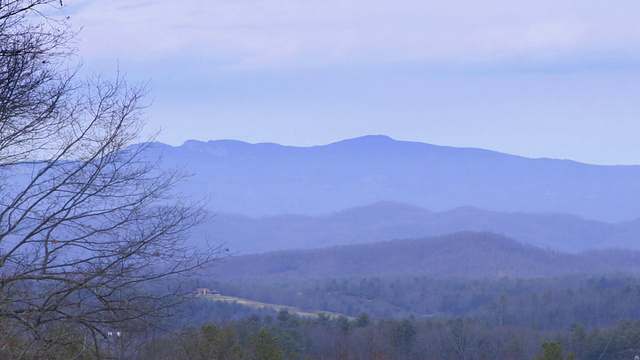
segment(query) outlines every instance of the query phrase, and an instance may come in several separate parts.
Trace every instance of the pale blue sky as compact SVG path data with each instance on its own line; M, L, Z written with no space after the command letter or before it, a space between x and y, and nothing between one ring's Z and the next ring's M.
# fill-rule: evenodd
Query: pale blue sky
M368 134L385 134L397 139L467 147L480 147L528 157L566 158L597 164L640 164L640 20L640 1L623 0L614 2L578 0L564 1L461 0L457 1L251 0L172 1L166 0L69 0L65 10L75 27L82 27L79 46L85 70L113 73L118 66L133 80L149 80L153 104L148 112L149 130L164 128L158 140L177 146L188 139L211 140L227 138L255 142L272 142L300 146L319 145Z

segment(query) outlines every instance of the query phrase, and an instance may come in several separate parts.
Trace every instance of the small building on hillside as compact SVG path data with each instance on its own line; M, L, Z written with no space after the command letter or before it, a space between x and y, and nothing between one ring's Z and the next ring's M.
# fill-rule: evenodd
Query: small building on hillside
M216 290L211 290L208 288L196 288L194 292L197 295L210 295L219 294L220 292Z

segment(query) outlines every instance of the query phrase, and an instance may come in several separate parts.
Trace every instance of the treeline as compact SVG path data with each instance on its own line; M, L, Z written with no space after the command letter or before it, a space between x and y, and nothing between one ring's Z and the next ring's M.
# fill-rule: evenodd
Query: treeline
M549 279L439 279L411 277L274 280L262 282L245 280L232 283L200 283L223 293L269 303L295 306L303 310L319 310L345 314L302 317L286 310L276 311L269 307L253 308L234 302L215 301L213 297L191 295L181 307L171 309L172 317L153 325L141 322L132 328L104 328L104 338L97 339L101 358L124 359L338 359L342 360L357 359L500 359L511 360L536 359L546 351L557 354L543 359L568 359L574 353L577 359L633 359L640 351L640 290L638 278L620 276L616 277L573 277ZM85 345L94 341L84 333L62 328L50 330L65 332L65 344L45 344L52 358L98 359ZM12 343L0 343L0 359L28 359L29 348L16 337ZM10 332L10 323L0 328Z
M361 313L368 313L374 318L434 317L443 318L470 317L491 325L534 326L541 329L562 330L574 323L581 323L589 327L601 327L613 325L620 318L640 319L640 283L637 278L625 276L605 277L573 277L530 279L436 279L424 277L395 277L308 279L285 279L237 280L233 282L211 282L206 285L225 294L263 302L293 306L306 310L317 310L355 316ZM249 315L246 309L230 305L215 312L229 319L237 319ZM219 318L208 318L205 313L204 318L213 321L224 320Z
M283 310L274 315L260 316L255 314L245 319L221 324L206 323L198 327L191 327L179 334L167 334L134 345L125 345L129 340L125 333L112 350L111 355L117 358L138 359L174 359L185 360L214 359L237 360L302 359L337 360L363 359L484 360L568 359L574 356L578 359L597 360L631 359L640 352L640 320L621 320L612 327L590 329L580 324L574 324L561 331L541 330L533 326L494 325L466 318L458 318L446 320L426 319L388 319L374 320L368 315L363 313L352 319L345 317L333 317L321 314L316 318L302 318Z
M550 360L569 359L596 360L633 359L640 351L640 324L637 301L638 288L623 278L592 278L588 279L542 279L525 281L504 279L496 282L475 281L470 283L451 280L435 282L452 293L457 290L462 300L484 288L497 295L492 299L487 299L489 306L460 316L443 313L438 315L389 318L376 316L363 312L347 316L322 314L312 317L302 317L285 310L276 311L268 308L253 309L240 304L215 301L208 297L194 297L163 323L151 324L140 323L137 327L105 329L105 338L98 339L100 352L99 356L84 347L89 340L84 333L61 329L68 332L66 343L50 344L50 358L99 359L167 359L190 360L209 359L242 360L297 359L344 360L356 359L497 360ZM531 289L545 289L541 284L566 285L583 285L584 293L579 292L580 287L535 295L539 304L537 315L517 302L512 302L518 292L530 294ZM31 359L23 355L29 351L19 341L0 345L0 359ZM337 291L349 291L349 284L359 283L354 279L330 280L326 283ZM374 289L376 280L366 279L357 289ZM584 311L571 315L577 303L587 304ZM561 302L576 298L582 299L560 308ZM588 314L586 309L600 309L600 314ZM625 319L612 317L616 313L627 314ZM378 279L390 287L389 279ZM444 299L439 305L444 306L451 299ZM536 315L540 321L533 321Z

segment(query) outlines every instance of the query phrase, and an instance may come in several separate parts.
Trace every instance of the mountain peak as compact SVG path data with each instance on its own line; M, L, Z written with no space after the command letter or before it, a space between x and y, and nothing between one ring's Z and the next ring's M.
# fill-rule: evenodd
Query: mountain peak
M365 142L370 143L377 142L375 143L386 142L392 142L399 141L385 135L363 135L365 136L355 137L357 138L347 139L340 142Z

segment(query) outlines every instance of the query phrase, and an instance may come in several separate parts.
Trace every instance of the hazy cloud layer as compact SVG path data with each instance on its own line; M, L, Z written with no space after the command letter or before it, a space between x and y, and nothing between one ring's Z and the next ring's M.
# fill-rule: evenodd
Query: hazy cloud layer
M368 134L384 134L400 139L455 146L481 147L529 157L568 158L586 162L608 164L640 164L640 147L637 140L640 124L640 1L509 1L503 0L465 1L241 0L226 1L162 0L69 0L65 9L75 27L82 28L79 47L86 71L111 72L120 67L131 81L150 81L153 105L149 110L149 129L165 128L158 140L177 145L190 138L204 140L230 138L253 142L273 142L302 146L317 145Z
M141 59L153 57L197 54L223 60L227 65L255 67L286 66L305 66L332 63L418 61L469 63L516 58L534 62L551 62L579 56L597 56L605 58L619 54L637 56L640 52L640 23L637 19L640 3L636 1L619 1L614 3L598 1L531 1L525 2L503 1L398 1L309 0L291 1L279 0L203 1L185 0L177 1L112 0L71 2L68 11L84 28L82 37L92 40L82 46L85 56L110 56L123 53Z

